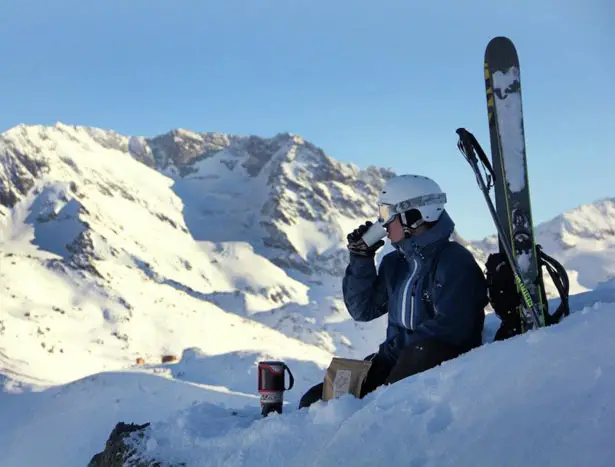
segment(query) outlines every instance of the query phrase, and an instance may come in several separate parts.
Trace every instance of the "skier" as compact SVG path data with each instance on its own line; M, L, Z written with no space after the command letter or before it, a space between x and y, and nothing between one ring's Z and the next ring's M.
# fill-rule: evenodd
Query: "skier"
M447 196L435 181L427 177L418 175L399 175L388 180L378 196L379 221L385 228L394 250L383 257L377 269L374 260L376 252L385 242L380 240L370 247L360 238L372 224L368 221L347 236L350 258L343 280L343 296L348 311L355 321L368 322L388 313L388 324L385 340L381 343L377 352L367 357L372 363L361 391L361 398L383 384L391 384L404 378L436 366L481 345L485 315L484 309L488 302L485 276L471 253L463 245L450 240L455 225L444 208ZM306 407L321 399L323 387L322 382L307 391L300 401L299 408Z

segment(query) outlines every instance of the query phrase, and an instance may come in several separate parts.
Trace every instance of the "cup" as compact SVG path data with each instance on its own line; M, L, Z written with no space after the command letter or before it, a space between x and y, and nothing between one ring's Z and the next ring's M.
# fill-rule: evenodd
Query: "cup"
M367 231L363 234L362 239L367 245L369 247L376 243L387 236L387 232L380 222L377 221L371 225Z
M264 361L258 363L258 391L260 394L260 403L263 417L267 416L270 412L274 411L282 414L283 396L284 391L292 389L294 382L294 378L289 368L284 362L278 361ZM288 372L289 378L289 386L285 388L285 372Z

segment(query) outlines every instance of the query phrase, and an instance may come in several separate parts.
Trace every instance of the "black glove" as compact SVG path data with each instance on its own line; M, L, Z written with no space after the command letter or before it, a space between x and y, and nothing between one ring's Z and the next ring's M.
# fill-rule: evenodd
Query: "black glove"
M356 229L351 233L347 235L348 244L347 247L351 254L366 257L374 257L377 250L385 244L384 240L380 240L373 245L369 247L367 245L361 238L364 233L369 229L373 222L368 221Z

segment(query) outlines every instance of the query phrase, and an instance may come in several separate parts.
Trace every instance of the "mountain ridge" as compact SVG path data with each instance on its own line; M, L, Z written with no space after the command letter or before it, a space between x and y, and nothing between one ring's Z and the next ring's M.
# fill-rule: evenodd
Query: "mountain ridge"
M321 363L334 354L358 358L372 352L384 335L385 317L370 323L356 323L348 316L341 293L341 280L347 261L346 234L367 219L375 219L377 192L393 171L372 166L364 169L332 159L320 148L289 132L266 138L194 132L178 129L151 138L128 136L104 129L58 124L54 127L22 125L0 134L0 273L4 289L0 289L7 304L0 317L2 331L56 359L60 348L67 350L70 338L57 324L84 332L73 348L92 356L83 371L103 365L125 365L141 356L149 360L165 352L181 354L186 347L202 347L206 353L254 349L249 342L223 342L210 327L218 319L229 336L267 336L270 341L285 338L293 352L312 353ZM573 247L560 250L556 239L546 251L570 267L571 293L582 292L615 276L615 242L610 235L613 207L605 202L604 206L581 210L580 221L564 216L559 224L545 224L544 233L558 235L558 225L565 226L570 235L561 241L577 240ZM454 238L470 248L479 262L485 260L489 245L462 239L456 232ZM32 270L32 285L19 284L14 274ZM59 297L41 294L31 301L37 287L42 290L63 290ZM28 352L11 347L8 357L25 360ZM258 337L258 345L274 356L277 350ZM594 238L593 224L600 225L601 241ZM36 378L44 368L29 371ZM388 251L389 244L378 253L379 258ZM607 220L593 219L606 214Z

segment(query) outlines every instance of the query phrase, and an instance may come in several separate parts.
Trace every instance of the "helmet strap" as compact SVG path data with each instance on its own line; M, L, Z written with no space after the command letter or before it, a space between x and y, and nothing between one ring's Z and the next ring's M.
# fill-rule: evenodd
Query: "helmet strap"
M402 224L405 236L408 237L412 236L418 227L424 224L425 222L422 218L416 219L413 223L409 224L408 216L407 215L408 211L400 214L400 220Z

